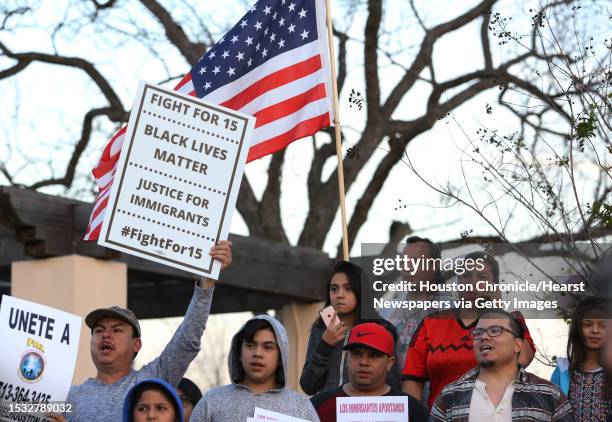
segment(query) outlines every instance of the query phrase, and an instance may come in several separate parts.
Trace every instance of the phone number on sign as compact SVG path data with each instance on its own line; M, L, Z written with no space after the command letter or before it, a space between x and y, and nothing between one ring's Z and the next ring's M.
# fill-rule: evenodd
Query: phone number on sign
M14 386L12 384L0 381L0 400L2 399L7 401L18 402L48 403L51 395L35 391L24 387Z
M50 412L59 413L70 413L72 409L72 404L61 402L55 402L53 403L19 403L9 404L9 413L46 413Z

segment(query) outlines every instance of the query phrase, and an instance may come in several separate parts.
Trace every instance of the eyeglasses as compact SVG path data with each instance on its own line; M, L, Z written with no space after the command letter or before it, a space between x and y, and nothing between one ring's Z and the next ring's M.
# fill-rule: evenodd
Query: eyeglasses
M472 331L471 335L474 340L480 339L486 332L489 337L496 337L501 335L505 331L511 333L514 337L518 338L518 335L512 331L504 327L497 325L493 325L486 328L478 328Z

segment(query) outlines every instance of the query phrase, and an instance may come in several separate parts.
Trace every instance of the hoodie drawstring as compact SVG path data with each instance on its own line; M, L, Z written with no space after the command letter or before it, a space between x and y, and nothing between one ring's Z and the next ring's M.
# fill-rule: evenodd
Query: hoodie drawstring
M339 387L340 387L344 384L343 379L345 357L348 351L342 350L342 355L340 364L340 368ZM344 348L348 342L349 336L349 332L347 332L346 334L345 332L345 337L343 343L343 350Z

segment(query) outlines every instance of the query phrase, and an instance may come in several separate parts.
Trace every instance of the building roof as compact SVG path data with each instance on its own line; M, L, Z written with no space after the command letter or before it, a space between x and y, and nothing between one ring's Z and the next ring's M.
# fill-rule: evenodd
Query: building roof
M183 315L192 294L192 282L198 276L180 270L102 247L93 242L84 242L80 240L85 231L93 204L45 194L21 188L0 186L0 294L10 294L10 266L13 261L37 259L74 254L126 263L128 268L128 307L142 318L157 318ZM332 261L324 252L310 248L296 247L273 241L230 234L229 238L233 243L234 260L231 267L223 272L217 285L211 311L215 313L249 311L258 312L281 307L292 302L305 303L322 300L325 295L325 284L332 267Z

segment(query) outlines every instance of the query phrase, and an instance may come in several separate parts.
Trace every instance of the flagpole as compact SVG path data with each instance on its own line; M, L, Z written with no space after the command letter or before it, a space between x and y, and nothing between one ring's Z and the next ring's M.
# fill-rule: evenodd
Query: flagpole
M342 240L343 260L349 261L348 234L346 219L345 193L342 150L341 129L339 115L339 106L337 82L335 63L335 53L330 0L326 0L326 13L328 40L330 55L331 79L332 83L335 138L337 160L338 164L337 171L338 175L340 207L343 238Z

